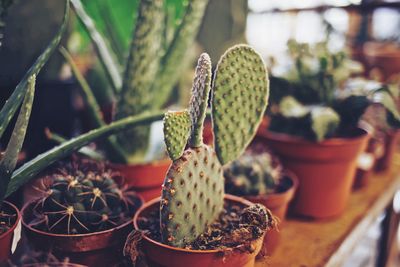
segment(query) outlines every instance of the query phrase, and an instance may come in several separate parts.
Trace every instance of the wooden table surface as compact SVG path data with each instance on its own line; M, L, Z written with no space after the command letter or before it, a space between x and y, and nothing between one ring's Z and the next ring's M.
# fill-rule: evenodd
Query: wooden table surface
M382 213L392 200L395 193L400 187L400 156L398 153L394 160L391 170L378 174L372 174L369 178L369 182L366 187L353 192L349 200L348 206L343 214L339 217L331 219L317 220L308 220L294 217L288 219L281 226L281 238L279 246L274 252L272 256L256 262L256 267L266 266L281 267L287 267L298 266L305 267L328 266L340 266L347 257L351 254L352 250L357 244L377 218Z

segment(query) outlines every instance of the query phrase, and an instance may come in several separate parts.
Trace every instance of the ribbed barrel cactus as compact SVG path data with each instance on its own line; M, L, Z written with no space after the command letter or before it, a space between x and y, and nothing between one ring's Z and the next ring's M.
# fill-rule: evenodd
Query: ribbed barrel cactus
M123 178L116 172L106 167L106 164L84 159L74 159L57 170L56 172L49 175L48 180L52 181L44 191L45 196L39 200L33 211L38 216L31 223L32 226L45 231L61 234L78 234L106 230L124 223L128 221L141 204L141 201L134 191L130 190L127 186L121 186L115 181L122 181Z
M239 45L231 48L220 58L213 81L211 75L211 61L207 54L201 55L196 69L189 110L191 124L189 128L187 122L179 119L180 113L167 113L164 126L165 140L168 147L179 140L179 145L169 149L172 162L163 184L160 208L161 233L163 242L178 247L184 247L195 239L206 230L208 226L218 218L224 207L224 182L222 166L239 156L244 150L254 136L267 105L269 88L267 70L259 54L247 45ZM212 116L215 139L215 149L202 143L202 135L203 127L210 91L212 96ZM171 125L172 117L176 123Z

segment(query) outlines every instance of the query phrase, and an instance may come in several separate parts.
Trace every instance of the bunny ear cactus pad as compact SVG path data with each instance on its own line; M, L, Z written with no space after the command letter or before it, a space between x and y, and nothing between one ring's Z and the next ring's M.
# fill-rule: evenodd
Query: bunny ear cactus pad
M210 58L208 54L205 53L201 54L196 68L194 82L193 80L192 94L190 102L190 115L192 124L191 127L191 135L189 141L189 145L192 147L197 147L203 144L203 140L202 136L203 132L203 124L206 116L206 112L208 103L209 94L211 87L211 69L212 67Z
M190 120L190 116L188 111L182 111L174 112L170 111L165 114L164 119L164 129L163 127L164 134L164 138L169 156L173 160L175 160L182 156L184 150L189 137L191 121Z
M267 106L269 94L269 83L267 70L261 56L253 49L246 45L238 45L227 50L218 63L213 84L212 107L213 128L215 139L215 147L217 155L221 163L225 164L239 157L254 136Z
M204 232L208 225L215 221L218 217L223 208L224 184L222 169L213 149L203 144L202 146L188 149L183 153L182 157L173 162L166 176L163 186L160 213L162 239L164 243L181 248L195 240L200 234Z

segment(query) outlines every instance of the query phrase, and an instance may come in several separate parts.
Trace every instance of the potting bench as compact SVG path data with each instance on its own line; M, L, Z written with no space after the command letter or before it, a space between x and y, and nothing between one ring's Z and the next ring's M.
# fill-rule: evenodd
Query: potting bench
M378 254L377 266L385 266L391 244L395 234L398 223L398 219L394 216L393 205L393 199L396 193L400 188L400 155L397 154L390 170L383 173L371 174L368 184L364 187L353 192L349 200L348 206L343 214L336 218L321 220L314 220L296 217L290 217L282 225L280 244L273 253L271 257L264 258L256 263L256 267L267 266L279 267L304 266L310 267L319 266L342 266L345 260L349 258L353 250L381 214L387 211L387 215L381 224L382 230Z

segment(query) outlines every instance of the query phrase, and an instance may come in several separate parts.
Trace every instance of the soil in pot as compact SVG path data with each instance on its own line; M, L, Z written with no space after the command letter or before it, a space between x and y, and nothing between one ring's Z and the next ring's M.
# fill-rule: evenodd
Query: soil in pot
M208 227L206 231L191 243L186 245L184 249L174 247L161 243L159 212L160 199L153 200L141 208L135 216L134 221L135 229L143 231L142 250L145 254L147 263L151 266L172 266L176 267L187 266L197 267L198 266L253 266L256 256L261 249L265 230L260 230L262 229L274 227L276 223L271 214L263 217L269 220L262 220L257 212L243 213L244 208L251 206L252 203L237 197L227 195L225 199L225 205L224 210L217 221Z
M281 158L283 165L294 172L297 176L299 180L299 186L293 204L293 211L300 215L316 218L325 218L339 215L344 211L353 183L359 155L365 150L369 137L366 131L359 129L345 138L332 138L318 143L307 141L303 139L284 134L269 132L263 135L266 144Z
M4 201L1 208L0 213L0 262L7 260L11 254L12 243L14 236L14 232L20 220L20 214L17 208L12 204L6 201Z

